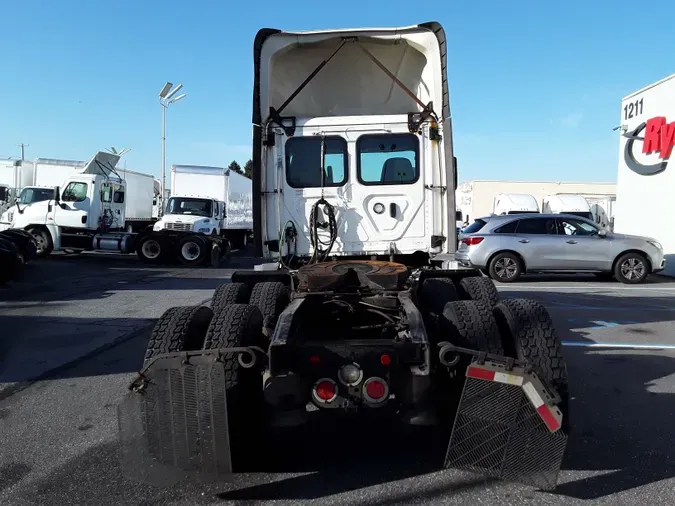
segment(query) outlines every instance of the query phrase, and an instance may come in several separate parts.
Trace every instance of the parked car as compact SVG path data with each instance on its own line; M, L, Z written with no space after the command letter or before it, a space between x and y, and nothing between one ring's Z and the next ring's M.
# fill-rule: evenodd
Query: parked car
M661 271L665 268L663 248L657 240L647 237L617 234L598 227L593 221L576 216L564 214L540 214L536 215L518 215L490 216L478 219L463 230L456 258L462 265L485 270L492 279L502 282L514 282L526 273L541 272L579 273L594 273L601 277L614 278L623 283L634 284L645 282L649 274Z

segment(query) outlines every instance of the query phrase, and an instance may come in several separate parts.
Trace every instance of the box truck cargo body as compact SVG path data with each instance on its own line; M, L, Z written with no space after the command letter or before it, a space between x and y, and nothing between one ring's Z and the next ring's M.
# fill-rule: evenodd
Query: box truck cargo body
M675 74L626 96L621 102L620 117L619 155L614 232L646 236L657 240L663 247L666 264L663 273L675 276L675 235L672 225L675 215L675 199L672 192L675 187L675 158L673 154L675 147Z
M252 209L252 181L240 174L222 167L187 165L174 165L171 169L171 192L163 217L154 225L154 230L175 230L188 231L227 238L234 247L245 247L253 230Z

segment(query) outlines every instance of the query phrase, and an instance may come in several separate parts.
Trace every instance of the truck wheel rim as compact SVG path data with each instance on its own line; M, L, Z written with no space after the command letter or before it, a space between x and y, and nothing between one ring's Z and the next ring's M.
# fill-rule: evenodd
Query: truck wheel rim
M31 234L34 239L35 239L37 247L37 251L40 252L44 251L45 246L45 242L44 239L41 234L34 233L36 234Z
M156 259L159 255L161 250L158 242L154 240L148 240L143 244L142 249L143 254L146 258L151 259Z
M513 259L509 258L504 258L497 261L495 266L495 270L499 278L506 279L511 278L515 275L517 271L517 267L516 263Z
M644 263L640 260L636 258L630 258L622 263L621 268L621 272L622 276L628 280L638 279L642 278L645 272L645 268Z
M189 261L193 261L200 257L201 249L199 245L194 242L190 241L185 243L181 248L181 254L183 258Z

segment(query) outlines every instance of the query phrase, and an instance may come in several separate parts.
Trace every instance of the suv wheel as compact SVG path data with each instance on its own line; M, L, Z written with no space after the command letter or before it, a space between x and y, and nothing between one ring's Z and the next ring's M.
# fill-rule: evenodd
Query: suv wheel
M493 279L497 281L506 283L515 281L519 279L522 273L522 261L513 253L504 252L494 256L489 265L489 276Z
M646 280L650 270L648 262L644 255L634 252L623 254L616 262L614 271L614 275L618 281L627 284L637 284L642 283Z

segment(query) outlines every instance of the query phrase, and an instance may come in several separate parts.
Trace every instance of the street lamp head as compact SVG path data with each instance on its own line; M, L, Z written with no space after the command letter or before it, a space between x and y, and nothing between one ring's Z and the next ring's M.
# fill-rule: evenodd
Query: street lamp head
M159 98L161 99L166 97L169 91L173 85L174 84L170 82L166 82L159 94Z
M177 97L176 97L169 101L169 104L177 102L184 98L187 95L185 94L186 93L182 94Z
M178 84L165 98L166 100L170 100L183 86L182 84Z

